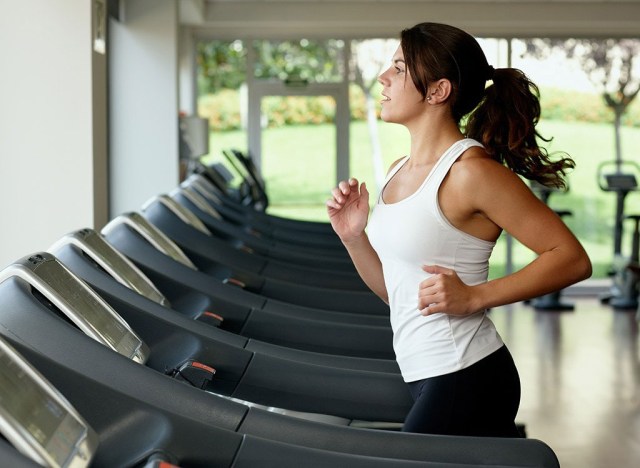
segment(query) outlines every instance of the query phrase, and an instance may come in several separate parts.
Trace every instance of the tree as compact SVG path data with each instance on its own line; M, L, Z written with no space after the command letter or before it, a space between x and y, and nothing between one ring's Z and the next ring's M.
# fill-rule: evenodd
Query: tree
M198 43L196 59L199 68L198 81L200 94L213 93L221 89L237 89L247 81L247 59L248 47L254 47L256 58L254 74L256 78L269 79L289 80L301 83L310 82L329 82L341 76L341 56L344 41L336 40L315 41L303 39L295 41L262 41L244 42L239 40L231 41L212 40Z
M567 58L576 58L592 82L601 93L606 105L613 111L614 117L615 149L616 161L619 165L623 159L622 155L620 130L622 118L631 103L640 92L640 71L636 62L640 54L640 40L634 39L531 39L525 41L526 47L526 54L541 58L547 56L553 51L559 50L565 53Z
M246 58L247 52L244 43L238 40L234 41L229 41L214 40L205 42L198 42L196 52L196 61L199 69L198 76L198 88L200 94L213 93L222 89L238 89L246 80Z
M257 54L255 68L255 77L265 79L274 78L283 81L290 81L299 83L314 82L318 83L335 81L341 79L341 59L344 45L343 41L334 39L324 40L315 40L301 39L296 41L254 41L253 45Z

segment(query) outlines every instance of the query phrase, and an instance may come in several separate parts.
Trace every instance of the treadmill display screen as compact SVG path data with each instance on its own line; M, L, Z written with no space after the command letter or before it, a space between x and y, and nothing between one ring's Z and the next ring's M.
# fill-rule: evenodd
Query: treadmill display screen
M62 466L72 457L76 455L77 447L82 440L86 437L87 429L52 393L47 391L43 385L44 381L36 380L24 365L19 361L4 347L0 347L0 417L25 439L25 443L33 447L34 443L41 448L37 452L45 451L57 465ZM28 442L29 435L32 440Z
M66 315L83 331L91 336L98 335L120 353L128 357L133 356L139 348L141 343L124 322L119 320L112 314L111 310L107 308L83 285L79 288L78 281L70 273L57 262L53 261L48 261L38 265L38 274L49 283L54 290L64 294L60 294L77 316Z

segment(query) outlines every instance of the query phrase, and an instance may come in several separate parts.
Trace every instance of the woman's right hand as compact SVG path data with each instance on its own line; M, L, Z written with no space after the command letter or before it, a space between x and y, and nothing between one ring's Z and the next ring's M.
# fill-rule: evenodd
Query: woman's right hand
M347 181L341 181L332 191L332 198L326 202L329 219L334 230L343 242L349 242L361 236L367 224L369 209L369 193L364 182L359 185L358 179L352 178Z

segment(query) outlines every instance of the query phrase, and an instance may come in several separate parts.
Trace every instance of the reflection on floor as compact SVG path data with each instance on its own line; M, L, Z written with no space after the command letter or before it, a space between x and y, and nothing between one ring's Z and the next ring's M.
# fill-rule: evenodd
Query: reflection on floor
M522 398L517 421L526 424L528 437L542 440L555 451L563 468L620 468L640 466L640 358L638 328L635 311L614 311L597 300L580 298L573 300L577 307L571 312L537 311L523 304L494 309L490 315L511 352L519 369L522 387Z

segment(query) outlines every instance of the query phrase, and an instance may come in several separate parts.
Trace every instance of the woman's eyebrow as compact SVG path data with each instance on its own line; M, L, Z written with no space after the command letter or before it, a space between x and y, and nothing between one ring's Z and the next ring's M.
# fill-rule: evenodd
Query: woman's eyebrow
M396 59L392 62L395 64L402 63L404 64L406 62L402 59Z

